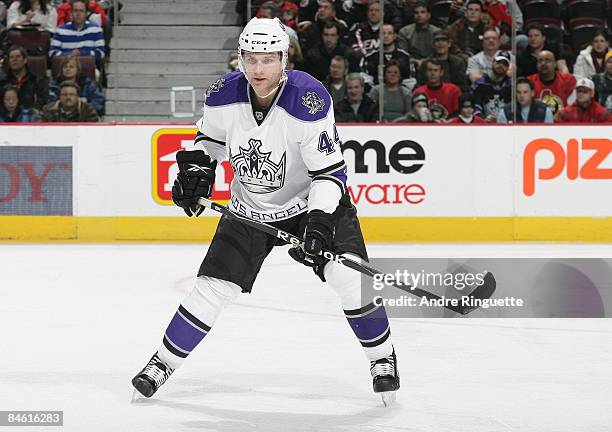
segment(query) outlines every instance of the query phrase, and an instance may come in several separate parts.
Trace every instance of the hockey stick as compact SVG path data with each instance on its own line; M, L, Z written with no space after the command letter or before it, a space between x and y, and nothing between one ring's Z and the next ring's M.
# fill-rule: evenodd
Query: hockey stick
M303 239L266 223L260 222L237 214L233 212L227 207L205 198L199 198L198 204L217 212L229 218L236 220L288 243L294 245L303 245ZM324 249L321 254L331 261L337 262L368 276L373 277L378 274L383 274L383 272L358 262L354 261L349 258ZM484 277L484 282L472 291L469 295L473 299L487 299L491 297L496 287L496 280L489 271ZM430 300L442 300L442 297L420 288L393 284L394 287L418 297ZM448 309L462 315L466 315L474 310L479 306L469 306L474 302L469 302L470 305L463 306L460 304L456 305L443 301L443 306Z

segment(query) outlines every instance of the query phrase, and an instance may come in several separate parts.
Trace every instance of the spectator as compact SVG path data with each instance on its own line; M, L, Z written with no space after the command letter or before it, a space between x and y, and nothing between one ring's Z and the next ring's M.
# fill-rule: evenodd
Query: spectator
M605 58L605 64L606 68L604 73L596 74L593 78L595 86L595 92L597 97L597 101L612 113L612 51L608 51Z
M434 56L426 60L436 59L442 63L444 68L444 72L443 81L452 83L458 86L463 92L468 90L466 71L466 62L460 57L450 53L451 44L448 32L441 30L434 33L434 40L433 44L434 50ZM419 68L417 80L418 85L422 85L426 80L426 62L423 62Z
M543 25L539 23L532 23L527 26L528 47L522 53L517 56L517 76L528 76L537 73L537 57L541 51L545 50L553 52L557 61L557 67L559 71L565 72L569 72L565 60L561 59L559 53L559 46L548 43L545 34L545 30Z
M520 7L514 1L510 0L501 0L507 8L510 16L514 21L515 26L517 32L522 30L524 23L524 19L522 11Z
M381 9L380 0L368 0L367 15L367 20L353 25L350 30L352 38L352 48L357 52L364 56L366 56L372 52L380 48L379 28L382 21L381 18Z
M527 35L523 31L524 23L524 19L523 14L520 7L516 1L512 0L501 0L501 2L505 4L508 10L509 14L513 21L516 32L516 47L518 53L524 51L528 43L528 39ZM510 33L509 37L513 36Z
M80 88L77 84L71 81L65 81L60 84L60 93L59 100L48 104L43 107L41 118L41 122L98 122L99 119L95 109L89 103L81 101L79 97Z
M577 79L582 78L588 78L590 79L596 74L605 72L605 56L610 51L609 42L606 35L603 30L597 30L593 36L591 44L581 51L576 60L574 67L574 74Z
M263 3L257 11L256 16L258 18L267 18L271 19L273 18L280 17L280 12L278 7L275 2L270 0Z
M349 23L349 29L356 23L367 21L368 4L370 0L336 0L336 9L339 17ZM393 24L396 31L405 25L403 16L407 3L413 3L417 0L384 0L384 23Z
M287 9L294 9L297 13L297 5L292 2L284 0L271 0L263 3L258 10L255 17L262 18L274 18L276 17L281 18L284 13ZM265 9L272 10L273 12L273 16L268 16Z
M411 66L410 57L407 52L397 47L396 42L397 35L392 24L383 24L383 53L385 64L392 60L396 60L399 62L403 79L408 79L411 75ZM374 83L378 84L378 68L380 57L380 49L378 49L369 54L364 60L367 73L372 77Z
M299 0L298 21L298 29L303 30L305 27L310 25L315 22L318 11L320 5L318 0ZM334 1L331 2L333 8L335 13Z
M347 59L340 55L336 55L331 60L329 70L329 74L323 82L324 86L331 95L334 106L339 102L346 97L347 91L346 81L345 79L348 73L349 64Z
M345 22L337 18L333 0L318 0L318 9L316 14L314 23L309 21L302 23L298 26L301 30L299 37L299 41L303 51L306 52L310 49L315 47L321 43L324 25L329 22L333 22L337 24L341 40L343 44L350 44L350 38L347 26ZM301 8L300 15L301 17Z
M289 40L290 42L288 50L288 59L286 69L294 69L306 71L306 65L299 41L297 37L290 36Z
M297 30L297 24L298 6L295 4L290 2L286 2L285 7L281 14L281 19L284 25L293 29L293 30Z
M511 60L509 52L498 52L493 61L491 75L485 74L474 82L472 89L472 93L477 112L484 118L487 123L495 123L500 112L506 103L511 103L512 85L511 79L507 75Z
M235 51L231 51L228 57L228 62L227 67L230 72L239 70L239 56L237 52Z
M486 29L485 25L482 21L482 4L480 0L468 0L466 4L466 12L464 17L454 22L448 27L448 31L451 41L451 53L459 56L466 60L477 53L482 49L482 38Z
M470 82L472 83L485 74L491 75L493 60L499 50L501 43L500 45L499 33L494 29L487 29L483 36L482 51L468 59L466 73ZM509 69L508 74L511 75L511 69Z
M367 16L367 4L368 0L334 0L336 15L338 19L344 21L347 25L350 29L354 24L365 20ZM295 0L300 3L306 0Z
M440 61L433 59L426 62L426 84L415 89L412 94L421 93L427 95L429 103L429 108L432 113L434 120L444 120L455 114L458 109L458 101L462 91L455 84L442 82L442 78L444 74L444 66Z
M610 113L604 107L594 100L594 84L589 78L580 78L576 85L576 102L564 108L560 113L558 118L558 122L563 123L607 123L612 122L612 118Z
M413 95L412 102L413 108L406 117L396 119L396 122L421 123L435 123L431 112L429 108L427 95L420 93L416 93Z
M71 81L76 83L80 86L79 95L81 99L91 104L99 115L104 115L105 99L97 85L86 76L82 74L82 70L81 65L77 57L73 56L68 56L63 58L60 68L60 72L57 78L49 83L49 96L48 101L53 102L59 99L59 84L65 81Z
M555 55L550 51L545 50L538 53L537 67L538 71L536 74L528 76L528 79L534 83L535 98L543 102L550 107L554 115L558 113L568 104L568 100L573 93L576 83L576 78L569 73L561 72L557 70Z
M433 46L433 34L440 29L430 24L431 18L431 14L427 5L424 1L418 1L414 7L414 23L404 27L399 31L398 40L398 44L399 48L407 52L416 60L417 66L420 66L422 60L433 56L434 51Z
M452 1L449 7L449 11L447 21L447 26L462 18L466 16L466 5L464 4L464 0L452 0Z
M92 23L106 29L107 19L106 11L95 0L89 0L87 3L87 8L86 19ZM64 0L64 2L57 7L57 25L59 26L69 22L72 20L72 5L70 1Z
M0 1L0 45L3 41L3 33L6 27L7 9L7 8L3 1Z
M19 0L13 2L8 9L7 24L8 29L21 26L38 26L39 29L55 33L57 25L57 14L55 9L48 0Z
M258 18L270 18L268 19L279 18L280 20L280 14L276 6L273 1L268 1L262 4L260 9L262 12ZM298 38L297 32L290 26L285 26L285 32L291 38ZM286 11L290 9L285 9Z
M384 22L393 25L396 32L403 27L413 22L413 7L417 0L385 0L384 5Z
M535 99L534 85L528 78L522 77L517 80L516 91L516 104L518 111L515 121L511 103L506 104L498 116L497 123L505 124L512 123L554 123L554 118L551 109L544 103Z
M61 56L66 56L72 54L78 56L95 56L98 65L105 54L105 49L104 36L101 28L86 20L87 17L86 4L83 0L74 0L72 3L72 22L59 26L51 41L49 55L50 57Z
M39 78L30 71L27 66L27 52L22 46L14 45L8 49L8 70L5 76L0 79L0 88L7 84L11 84L15 86L19 89L19 99L22 105L26 108L40 108L47 103L48 91L48 84L46 79Z
M472 96L468 94L463 94L459 99L459 112L458 116L451 119L450 123L459 123L470 124L477 123L475 124L486 123L480 116L475 115L475 108Z
M402 80L400 65L399 61L395 60L391 60L385 65L384 86L380 84L372 88L368 96L374 101L378 102L381 91L385 92L383 96L384 100L383 121L388 122L392 122L407 115L411 108L411 99L410 90L401 84Z
M351 73L346 77L347 87L347 96L337 104L334 109L335 113L335 118L338 123L372 123L378 120L379 111L378 104L366 95L364 94L365 90L365 85L363 77L358 73Z
M324 80L329 70L331 58L337 55L341 55L348 58L351 70L357 70L359 62L355 53L347 46L339 42L339 25L334 22L328 22L324 25L322 37L322 42L308 51L305 56L308 65L309 73L319 80Z
M24 108L19 102L19 88L10 84L8 84L1 88L0 89L0 123L5 123L9 122L30 123L38 121L38 113L32 108Z
M483 12L490 17L487 27L498 28L501 34L508 35L512 33L512 19L509 13L507 6L503 3L497 0L485 0L483 6Z
M256 16L258 18L265 18L269 19L278 18L282 21L282 17L286 14L284 13L292 9L286 5L293 5L297 10L297 6L295 4L288 2L283 1L285 0L275 1L270 0L265 2L264 2L258 10ZM288 24L285 28L286 33L291 37L298 37L296 30Z

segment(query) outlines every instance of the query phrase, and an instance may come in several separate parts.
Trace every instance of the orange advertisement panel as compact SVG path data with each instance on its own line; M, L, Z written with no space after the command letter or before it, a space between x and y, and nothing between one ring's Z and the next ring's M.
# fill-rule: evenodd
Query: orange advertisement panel
M163 205L173 205L172 198L172 186L178 172L178 167L176 163L176 153L180 150L193 146L193 140L197 130L196 128L179 129L173 128L159 129L153 134L152 141L152 196L156 203ZM233 173L229 161L223 161L217 170L215 183L213 188L212 199L221 202L227 202L230 198L230 185L233 178Z

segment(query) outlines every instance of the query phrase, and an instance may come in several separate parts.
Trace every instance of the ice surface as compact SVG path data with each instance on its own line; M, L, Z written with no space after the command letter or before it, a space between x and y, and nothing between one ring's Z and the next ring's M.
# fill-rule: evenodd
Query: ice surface
M0 247L0 410L64 410L64 427L43 430L84 431L218 431L223 432L358 431L471 432L520 431L574 432L609 431L612 419L612 319L541 319L392 319L392 330L403 384L393 408L383 408L380 397L372 393L368 363L343 317L334 291L319 283L311 271L292 262L282 247L269 256L251 295L242 295L236 303L224 311L211 333L154 398L132 405L130 379L150 358L179 302L190 288L206 245L28 245L6 244ZM378 257L549 256L612 257L612 245L370 245L370 255Z

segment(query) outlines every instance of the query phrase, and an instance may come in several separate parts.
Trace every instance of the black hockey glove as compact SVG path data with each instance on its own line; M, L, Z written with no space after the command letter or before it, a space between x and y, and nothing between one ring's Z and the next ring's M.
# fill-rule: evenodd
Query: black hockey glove
M335 218L333 214L329 214L319 210L313 210L308 213L303 247L297 246L290 248L289 255L295 260L307 266L312 267L315 272L321 279L324 283L323 269L328 260L320 254L323 249L330 250L332 247L333 240L335 233Z
M217 161L213 161L203 150L199 150L187 151L183 150L176 153L176 157L179 169L179 172L172 188L172 198L175 204L183 209L188 216L198 216L203 212L204 208L198 204L198 198L209 198L212 192L212 187L215 180L215 172Z

